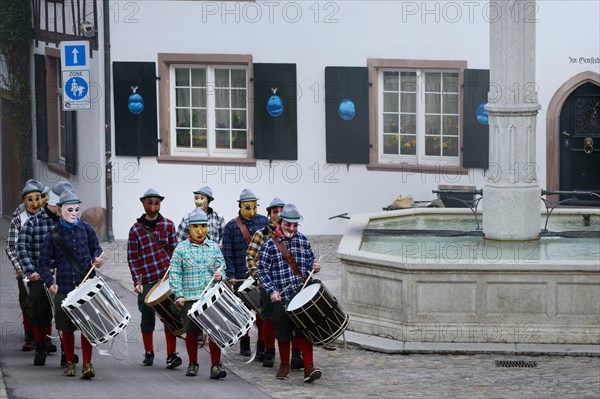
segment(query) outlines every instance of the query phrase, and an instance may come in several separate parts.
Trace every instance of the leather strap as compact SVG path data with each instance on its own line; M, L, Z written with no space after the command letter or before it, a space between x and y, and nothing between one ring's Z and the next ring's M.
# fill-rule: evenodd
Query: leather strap
M284 244L283 244L276 235L272 239L275 244L282 254L282 255L294 273L295 274L302 279L303 283L306 279L300 272L295 259Z
M160 249L161 249L166 252L167 252L164 246L164 244L159 241L154 234L147 229L142 223L137 222L136 225L141 229L148 235L149 235L152 240L153 241L157 244L159 245Z
M72 252L67 246L62 236L61 236L54 228L52 232L52 237L54 241L58 243L68 260L76 271L82 275L84 275L80 262L76 258Z
M248 230L247 226L242 223L240 216L238 216L234 219L236 223L241 231L247 244L249 244L250 243L252 238Z

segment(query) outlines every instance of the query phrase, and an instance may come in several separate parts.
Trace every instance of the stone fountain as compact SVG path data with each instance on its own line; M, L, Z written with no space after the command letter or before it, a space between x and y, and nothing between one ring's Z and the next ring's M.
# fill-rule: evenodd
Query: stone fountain
M507 17L490 24L491 66L491 87L487 106L490 128L490 163L495 166L496 176L482 189L483 213L474 213L483 223L483 232L468 224L458 230L475 230L475 237L483 246L471 257L455 256L464 245L436 239L431 243L416 235L390 238L390 229L384 229L397 250L389 253L369 250L365 240L380 226L394 225L399 231L413 228L416 220L462 218L473 221L471 210L420 208L353 216L340 243L338 255L342 263L342 292L344 308L350 315L350 331L396 340L402 352L437 351L467 351L552 352L548 344L566 344L569 352L584 347L586 354L591 344L597 356L600 342L600 270L598 249L588 257L578 257L590 246L600 247L598 235L575 249L559 250L559 260L543 255L528 257L527 249L554 245L551 237L540 238L540 227L545 224L541 207L541 192L535 173L535 158L536 116L540 106L535 95L513 97L511 88L517 81L522 85L535 84L535 25ZM585 214L591 231L598 230L600 214L598 209L578 210L570 209L553 211L552 218L564 218L567 227L579 223ZM497 257L489 252L490 248L503 249L518 246L515 255ZM496 3L508 17L510 1Z

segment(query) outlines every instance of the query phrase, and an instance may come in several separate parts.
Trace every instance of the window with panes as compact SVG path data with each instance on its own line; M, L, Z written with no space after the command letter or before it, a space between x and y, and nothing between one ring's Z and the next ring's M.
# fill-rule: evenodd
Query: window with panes
M379 110L378 121L379 143L379 157L381 162L412 162L422 164L444 160L457 160L459 155L460 132L459 123L459 72L451 70L426 70L422 69L406 70L383 69L379 71Z
M248 138L248 77L247 68L241 67L206 65L172 65L171 70L171 98L176 100L171 102L172 136L172 152L186 155L243 157L247 156Z

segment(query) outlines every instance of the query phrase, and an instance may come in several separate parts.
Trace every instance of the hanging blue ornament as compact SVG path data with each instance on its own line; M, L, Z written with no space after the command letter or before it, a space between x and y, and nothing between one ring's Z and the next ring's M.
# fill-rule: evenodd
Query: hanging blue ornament
M344 99L340 102L338 110L339 114L342 119L347 121L352 120L355 116L356 112L355 105L352 100L345 98L347 99Z
M489 122L488 113L486 109L484 107L487 103L488 102L484 102L479 105L476 111L476 117L479 123L482 124L487 125Z
M133 94L130 95L128 99L128 108L131 113L136 114L140 114L143 110L144 106L144 102L143 97L139 94L135 93L138 88L137 86L135 87L131 87L132 91L133 89Z
M276 93L278 89L276 88L271 88L273 95L268 99L267 104L267 110L270 115L274 117L276 117L280 116L283 112L283 102L281 98L282 97L277 96Z

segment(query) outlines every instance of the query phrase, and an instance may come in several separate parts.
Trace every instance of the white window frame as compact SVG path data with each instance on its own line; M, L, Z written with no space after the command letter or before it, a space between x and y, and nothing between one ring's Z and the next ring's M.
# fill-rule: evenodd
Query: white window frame
M458 151L456 156L434 156L425 154L425 73L429 72L438 73L457 73L459 85L461 80L461 70L452 68L428 68L377 68L378 87L377 98L377 120L378 162L382 164L394 164L403 163L423 165L438 165L441 163L459 163L460 159L460 149L462 132L461 123L461 115L462 107L459 105L462 100L460 90L460 86L457 87L458 101L458 132L457 141ZM383 111L384 84L383 80L384 72L390 72L390 71L399 73L404 72L416 72L416 155L396 154L384 154ZM398 126L399 135L401 126ZM442 136L442 132L440 132L440 139Z
M249 106L249 76L250 72L248 67L244 65L229 64L179 63L174 63L169 65L170 84L169 86L170 106L170 130L171 154L174 156L181 156L205 158L235 158L244 159L249 157L250 134L249 123L250 123ZM215 69L244 70L246 74L245 91L246 89L246 102L245 106L246 118L246 149L224 149L216 147L215 106ZM206 79L206 89L207 95L206 112L207 124L206 128L207 132L207 148L183 148L177 147L176 104L176 87L175 70L178 68L205 69L207 74ZM231 103L229 109L236 109L231 107Z

